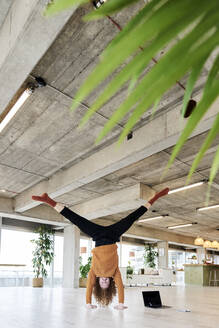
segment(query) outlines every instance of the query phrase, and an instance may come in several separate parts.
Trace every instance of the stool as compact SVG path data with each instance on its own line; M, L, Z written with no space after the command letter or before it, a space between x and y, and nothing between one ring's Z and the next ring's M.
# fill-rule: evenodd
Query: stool
M217 282L219 282L219 279L217 279L217 271L219 270L211 270L209 273L209 287L213 281L215 287L216 285L217 287Z

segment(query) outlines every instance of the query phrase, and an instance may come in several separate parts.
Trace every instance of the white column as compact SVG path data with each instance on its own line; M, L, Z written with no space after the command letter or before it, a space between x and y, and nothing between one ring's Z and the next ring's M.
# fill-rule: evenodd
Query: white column
M159 241L161 242L157 242L158 252L158 268L168 268L168 242L166 241Z
M53 260L50 266L50 287L53 287L54 283L54 257ZM53 235L53 254L55 250L55 235ZM55 257L55 254L54 255Z
M0 257L1 255L1 239L2 225L2 217L0 217Z
M75 288L79 287L79 266L80 244L80 231L77 227L73 225L70 225L64 228L64 244L63 265L63 287L68 288L70 288L75 287Z
M88 242L88 257L92 256L92 252L91 254L92 248L92 239L89 239Z
M198 264L203 264L203 260L205 260L205 249L201 247L202 248L197 248L196 251L197 256Z

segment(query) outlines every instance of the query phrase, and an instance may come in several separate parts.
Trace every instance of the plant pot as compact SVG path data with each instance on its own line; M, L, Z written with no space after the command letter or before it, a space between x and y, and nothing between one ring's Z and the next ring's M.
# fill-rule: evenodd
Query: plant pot
M32 282L32 286L35 287L43 287L43 278L33 278Z
M79 278L79 287L84 288L86 288L87 284L87 278Z
M131 268L127 267L126 274L128 275L132 275L134 271L133 268Z

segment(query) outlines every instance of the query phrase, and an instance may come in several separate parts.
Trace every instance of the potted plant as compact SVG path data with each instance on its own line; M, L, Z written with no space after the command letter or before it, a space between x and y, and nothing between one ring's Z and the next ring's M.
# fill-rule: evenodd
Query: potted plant
M88 260L86 264L84 266L82 263L82 258L80 255L79 259L80 265L79 270L80 274L79 283L79 287L86 287L87 283L87 279L88 273L90 270L92 259L92 257L88 257Z
M158 252L154 250L154 245L150 244L147 245L145 245L144 263L145 265L150 267L151 268L155 268L156 266L155 259L157 258L158 254Z
M50 227L43 225L42 225L34 232L38 233L38 237L30 241L35 245L35 249L33 251L33 256L32 260L34 275L32 286L35 287L43 287L43 278L48 276L47 275L47 266L50 266L54 258L54 244L53 237L54 233Z
M128 261L128 265L126 269L126 278L128 279L132 279L134 269L133 268L131 265L131 263L132 262Z

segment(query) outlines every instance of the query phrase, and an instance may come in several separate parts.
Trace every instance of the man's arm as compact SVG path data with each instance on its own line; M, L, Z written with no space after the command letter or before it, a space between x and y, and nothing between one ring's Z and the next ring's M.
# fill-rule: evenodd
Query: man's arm
M86 303L88 308L95 308L98 306L91 304L92 300L92 294L93 288L95 284L96 278L96 276L92 268L91 268L88 274L87 284L86 293Z
M127 308L128 307L124 306L124 287L121 275L119 268L117 268L114 276L114 280L118 290L118 305L114 307L115 309L122 310Z

